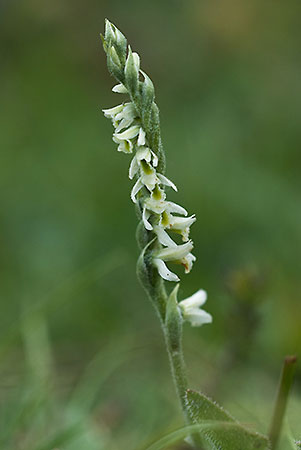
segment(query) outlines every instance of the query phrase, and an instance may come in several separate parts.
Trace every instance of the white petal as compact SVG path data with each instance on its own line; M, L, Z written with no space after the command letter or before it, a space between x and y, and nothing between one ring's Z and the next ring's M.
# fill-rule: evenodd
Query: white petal
M157 226L154 227L154 231L157 235L159 241L163 246L170 247L176 247L177 245L170 237L166 231L161 227L157 225Z
M143 174L141 174L141 179L142 183L146 186L149 191L152 192L156 184L157 179L156 178L156 174L147 175Z
M105 117L109 118L113 118L123 110L124 106L125 105L122 104L118 105L109 109L103 109L102 112L104 113Z
M153 166L156 167L158 166L158 158L156 154L151 150L151 154L153 158Z
M125 118L120 121L119 125L117 125L115 132L118 133L123 129L126 128L131 125L131 124L133 121L133 119L127 119Z
M172 187L177 193L177 188L175 184L170 180L168 178L161 174L158 174L158 176L162 184Z
M210 314L205 311L201 309L195 309L188 312L190 313L183 314L184 319L190 322L192 326L200 326L204 324L210 323L212 322L212 318L211 314Z
M137 114L134 106L133 103L129 102L130 103L125 103L124 106L123 110L121 111L117 114L116 115L115 119L119 121L119 120L126 119L133 119L137 117Z
M122 84L121 83L116 85L112 88L112 91L116 93L120 93L125 94L129 92L127 91L126 87Z
M151 230L154 228L152 226L148 220L151 214L147 211L145 207L144 206L142 217L143 222L146 229L150 231Z
M179 305L185 308L193 308L202 306L206 301L207 299L207 293L205 290L201 289L199 290L191 296L183 300L179 303Z
M145 161L150 162L151 158L151 156L149 148L142 146L141 146L137 148L136 154L137 160L141 161L142 160L144 159Z
M114 133L114 137L121 140L126 140L133 139L134 137L138 135L140 126L137 125L135 125L126 130L121 133Z
M139 168L137 161L137 160L136 156L134 156L131 162L129 169L129 178L132 179L133 179L137 172L138 172Z
M133 187L131 193L131 198L134 203L137 203L136 196L138 192L142 189L143 185L141 182L140 178L139 178Z
M119 152L123 152L127 154L132 153L133 147L133 145L131 141L129 140L121 140L117 149ZM113 139L114 141L114 138Z
M148 209L156 213L157 214L162 214L166 207L166 202L163 200L157 200L151 197L152 198L147 198L145 201L145 203Z
M181 206L173 202L170 202L169 200L167 208L168 212L172 212L184 215L185 216L189 215L188 214L188 212Z
M159 273L160 276L164 279L168 281L173 281L175 282L180 281L179 277L175 274L173 272L169 271L165 263L161 259L155 258L153 260L153 264L157 269Z
M144 130L140 127L138 139L137 144L138 142L138 146L144 146L145 144L145 134Z
M171 228L178 230L184 229L190 227L196 220L196 219L195 215L193 215L189 217L179 217L173 216L171 222Z
M184 244L178 245L175 247L162 249L157 253L157 257L166 261L179 260L181 260L189 254L193 247L193 245L192 241L190 241Z
M152 192L157 182L157 177L155 169L148 163L146 161L142 160L140 164L140 169L141 179L142 183L146 186L149 191Z

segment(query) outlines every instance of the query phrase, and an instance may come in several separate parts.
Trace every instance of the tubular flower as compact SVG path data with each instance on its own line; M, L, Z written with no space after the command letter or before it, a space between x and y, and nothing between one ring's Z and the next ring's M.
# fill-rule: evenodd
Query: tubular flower
M181 206L166 199L166 187L177 191L176 185L164 175L164 164L162 164L162 150L160 153L161 138L154 139L154 130L159 129L158 118L153 100L154 96L154 88L150 79L140 68L140 57L127 46L125 37L114 25L107 21L105 38L103 38L104 48L107 54L109 70L119 82L112 90L116 93L129 95L130 101L102 111L106 117L111 119L115 130L113 134L113 141L118 144L117 151L134 154L129 169L129 178L135 182L131 192L131 200L138 205L145 230L158 240L152 258L152 263L162 278L171 281L179 281L178 276L169 271L165 263L166 261L184 265L185 273L189 273L196 258L192 254L193 243L189 238L190 227L196 220L195 215L188 216L187 211ZM170 232L180 236L185 244L178 245L169 234Z

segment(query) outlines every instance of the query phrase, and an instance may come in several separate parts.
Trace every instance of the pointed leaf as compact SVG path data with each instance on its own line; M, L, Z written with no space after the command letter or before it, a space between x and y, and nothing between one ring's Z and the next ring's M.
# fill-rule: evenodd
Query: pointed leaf
M187 407L192 423L197 424L206 421L218 421L235 425L233 426L224 426L220 428L214 427L199 434L210 450L267 450L270 448L268 438L247 428L235 420L229 413L216 403L204 395L195 391L187 390Z
M180 310L178 306L177 297L177 293L179 288L179 284L177 284L171 293L169 297L167 302L166 313L166 319L165 319L167 334L167 338L169 342L169 346L172 351L179 351L179 346L181 345L182 335L182 322L183 322Z

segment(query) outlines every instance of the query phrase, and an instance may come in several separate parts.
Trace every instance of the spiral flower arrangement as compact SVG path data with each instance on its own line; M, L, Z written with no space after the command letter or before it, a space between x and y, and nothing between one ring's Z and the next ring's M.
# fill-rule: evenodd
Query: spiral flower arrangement
M103 110L105 117L111 119L115 130L113 134L113 141L118 145L117 151L133 155L129 168L129 178L135 181L131 191L131 199L136 204L141 221L138 227L138 241L143 249L142 256L139 260L138 269L139 277L152 298L163 319L165 315L166 294L161 285L161 297L152 295L155 286L159 284L153 271L156 271L161 279L173 282L180 282L178 275L171 271L166 264L173 263L180 264L184 267L185 273L189 273L196 258L191 252L193 248L193 242L189 237L191 225L196 221L195 214L189 216L185 208L167 199L166 190L167 186L177 191L176 185L165 176L165 158L161 141L159 115L158 107L154 101L155 96L153 83L146 73L140 69L140 56L128 46L125 36L111 23L106 19L105 35L102 39L107 58L108 69L118 82L111 90L116 93L128 95L130 100L108 109ZM188 320L194 327L211 322L212 316L199 308L206 300L206 292L201 290L179 304L179 310L184 320ZM181 236L182 244L176 243L169 233Z

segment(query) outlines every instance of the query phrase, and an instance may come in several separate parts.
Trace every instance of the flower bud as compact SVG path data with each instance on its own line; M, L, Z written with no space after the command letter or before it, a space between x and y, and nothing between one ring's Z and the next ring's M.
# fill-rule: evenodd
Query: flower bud
M138 84L139 66L139 59L138 55L135 57L129 45L128 50L128 54L125 66L125 77L126 83L129 88L134 93L137 89Z
M105 21L105 40L108 45L110 45L116 41L116 35L114 31L113 27L111 23L107 18Z

